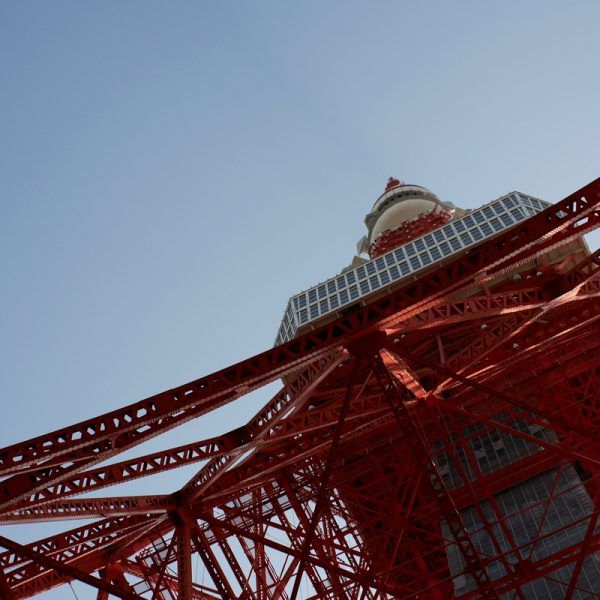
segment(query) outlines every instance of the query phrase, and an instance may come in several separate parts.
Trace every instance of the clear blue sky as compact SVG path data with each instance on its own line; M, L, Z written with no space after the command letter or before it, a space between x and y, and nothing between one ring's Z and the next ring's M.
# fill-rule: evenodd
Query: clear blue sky
M362 220L390 175L425 186L458 206L474 207L515 189L555 202L600 175L599 1L420 2L65 2L0 3L0 380L2 384L1 447L117 407L206 374L271 346L288 296L334 274L349 262L364 226ZM267 392L168 438L179 444L235 426L267 398ZM1 528L1 533L27 542L54 530L50 526ZM160 492L176 489L189 474L163 477ZM96 597L87 587L74 585L80 599ZM43 595L45 599L70 597L69 589Z

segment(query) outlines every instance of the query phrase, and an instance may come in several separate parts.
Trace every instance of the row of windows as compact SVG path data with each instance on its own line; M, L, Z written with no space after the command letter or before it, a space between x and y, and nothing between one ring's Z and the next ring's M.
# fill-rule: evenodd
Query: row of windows
M358 283L347 287L341 288L339 294L335 292L335 280L328 282L328 294L322 293L317 294L318 288L309 291L308 298L310 303L307 309L307 296L295 298L299 322L303 324L307 322L358 298L359 294L363 296L407 275L411 272L417 270L501 230L504 226L498 219L494 219L489 223L484 223L481 228L474 228L469 232L462 233L459 237L454 237L426 251L422 245L423 251L378 273L373 262L363 265L357 269ZM512 224L508 215L504 215L505 226ZM396 251L396 258L402 253L402 247ZM352 272L352 279L356 282L356 276ZM395 258L391 254L386 258ZM386 264L381 260L382 266Z
M469 215L458 221L407 244L385 255L358 267L353 271L324 283L310 290L306 293L294 298L294 305L296 309L303 308L307 304L323 298L355 283L357 277L363 279L405 257L409 257L426 248L430 248L447 239L454 240L457 235L466 243L472 243L471 237L465 233L469 228L474 239L479 240L484 236L500 230L502 226L497 218L491 218L491 229L478 212L473 217ZM513 219L507 214L501 215L500 219L505 226L511 226L515 220L522 220L526 214L520 209L511 211ZM475 225L475 221L482 223L481 227L483 234Z
M478 470L484 475L498 470L514 462L541 450L540 446L530 441L504 431L494 429L471 438L468 442L470 448L472 459L476 461ZM456 489L463 486L464 484L454 459L446 452L442 452L435 459L445 484L450 489ZM555 434L550 430L544 428L537 424L522 419L505 424L518 431L549 441L555 441ZM475 471L471 462L462 448L458 447L453 451L460 461L461 468L472 482L476 478ZM474 431L467 430L462 434L466 438ZM500 414L495 418L503 420Z
M346 274L330 280L303 294L294 298L294 305L296 309L303 308L308 303L312 303L355 283L357 277L363 279L403 258L412 256L426 248L430 248L445 240L450 240L457 247L455 240L458 235L464 243L472 243L472 239L478 240L485 236L501 230L503 226L507 227L524 218L525 214L521 208L511 211L511 216L507 213L501 214L499 218L492 215L488 225L480 212L475 212L454 223L449 224L438 230L420 238L365 264ZM476 222L480 224L481 229L476 227ZM472 233L472 238L468 234Z

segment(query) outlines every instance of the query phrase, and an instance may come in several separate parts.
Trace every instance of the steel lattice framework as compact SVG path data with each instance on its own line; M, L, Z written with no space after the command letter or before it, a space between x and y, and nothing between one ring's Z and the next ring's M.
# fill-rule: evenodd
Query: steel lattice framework
M403 598L443 600L455 596L458 581L465 583L460 598L527 598L527 584L545 579L561 587L565 598L600 597L582 574L600 549L599 499L600 453L600 251L582 255L580 237L600 225L600 178L542 213L440 265L309 333L211 375L122 408L0 450L0 524L85 518L89 524L25 545L0 536L0 597L8 599L29 597L77 578L98 589L98 597L189 599ZM221 436L118 462L118 455L156 436L244 396L280 378L283 386L250 422ZM87 493L196 462L200 469L184 487L169 495L101 497ZM525 545L515 537L515 516L506 512L505 493L542 476L550 481L548 496L531 500L538 516L537 529ZM546 542L558 533L548 526L555 501L569 493L559 479L566 472L576 472L580 496L589 499L587 511L562 529L578 531L557 548ZM528 449L498 469L486 469L477 448L485 435L499 452L507 440ZM203 581L194 581L192 564L196 554L203 565Z

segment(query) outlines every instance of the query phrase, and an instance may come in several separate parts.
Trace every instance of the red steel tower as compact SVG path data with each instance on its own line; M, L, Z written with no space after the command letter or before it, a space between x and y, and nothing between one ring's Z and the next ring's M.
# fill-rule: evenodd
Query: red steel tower
M589 252L582 236L600 225L600 178L553 206L516 191L470 212L457 209L426 189L392 179L365 220L369 233L358 245L370 258L357 258L341 274L290 298L274 348L200 379L114 411L0 450L0 524L83 519L87 523L26 545L0 535L0 599L25 598L77 579L97 589L97 597L216 600L321 598L445 600L449 598L555 599L600 597L600 437L600 251ZM123 461L119 454L140 444L280 379L282 387L247 424L212 438ZM182 488L166 495L101 496L99 490L194 463L199 470Z

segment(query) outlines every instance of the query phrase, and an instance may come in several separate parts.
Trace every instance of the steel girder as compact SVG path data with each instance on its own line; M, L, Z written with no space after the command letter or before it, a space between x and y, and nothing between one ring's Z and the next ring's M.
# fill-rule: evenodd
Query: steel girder
M98 589L98 599L111 594L124 598L332 598L373 599L398 598L501 597L527 598L528 585L545 580L571 598L597 596L589 583L589 562L600 549L599 504L600 357L600 253L585 256L579 238L600 224L600 179L581 190L516 227L443 264L299 338L206 377L98 417L0 450L0 523L30 523L42 520L93 519L89 524L25 545L0 536L0 594L8 598L25 598L76 578ZM216 437L118 462L113 458L155 436L254 391L280 377L285 385L248 424ZM169 495L89 497L84 494L198 462L200 469L183 488ZM542 478L551 482L547 492L513 515L506 506L506 495ZM575 495L584 499L582 513L559 525L550 523L555 504ZM504 453L508 447L521 449L492 467L482 459L482 442ZM540 514L529 540L517 538L513 519ZM193 557L201 561L202 581L194 580ZM539 554L568 531L568 539Z

